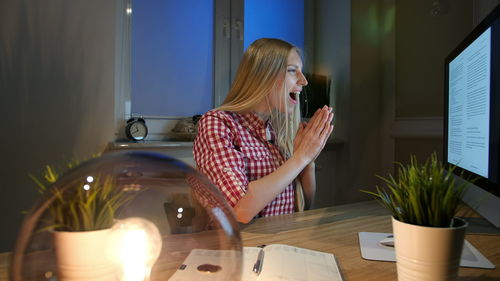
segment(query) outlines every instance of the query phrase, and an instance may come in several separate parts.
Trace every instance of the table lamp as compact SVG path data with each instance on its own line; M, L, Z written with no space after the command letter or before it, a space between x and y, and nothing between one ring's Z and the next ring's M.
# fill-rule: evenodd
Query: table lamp
M27 214L19 232L13 254L11 273L11 280L56 280L69 281L78 280L97 281L116 280L131 281L168 280L177 270L191 270L182 264L193 250L223 254L210 258L210 264L222 270L211 274L211 280L224 280L241 276L242 264L242 245L238 224L232 211L217 188L212 185L207 178L182 162L162 154L141 151L110 152L83 163L65 173L44 191L40 199ZM194 269L193 274L208 274Z

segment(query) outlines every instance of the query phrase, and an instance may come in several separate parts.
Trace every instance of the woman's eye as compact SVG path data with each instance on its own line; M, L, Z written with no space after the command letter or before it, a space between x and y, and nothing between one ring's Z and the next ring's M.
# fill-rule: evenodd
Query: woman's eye
M288 72L291 73L296 73L296 69L288 69Z

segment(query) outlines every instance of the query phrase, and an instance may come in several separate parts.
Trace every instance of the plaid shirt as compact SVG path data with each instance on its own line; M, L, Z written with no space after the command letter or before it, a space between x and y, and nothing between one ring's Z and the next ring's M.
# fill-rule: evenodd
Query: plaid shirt
M267 140L266 133L273 135L273 131L269 124L253 113L240 114L233 112L211 110L203 115L198 124L198 132L194 142L193 152L198 170L207 176L220 190L232 208L246 194L249 182L259 179L271 173L284 163L284 158L276 146ZM258 216L269 216L290 213L294 213L294 190L293 183L289 183L285 190L281 193L260 212Z

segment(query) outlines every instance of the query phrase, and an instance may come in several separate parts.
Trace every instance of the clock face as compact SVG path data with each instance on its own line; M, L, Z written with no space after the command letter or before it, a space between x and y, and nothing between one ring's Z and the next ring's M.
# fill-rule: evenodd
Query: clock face
M135 122L131 124L130 129L130 133L132 137L136 140L143 140L147 134L147 129L144 123L140 122Z
M139 141L144 140L148 133L148 130L144 120L141 118L132 118L127 121L127 125L125 129L125 132L128 139L135 141Z

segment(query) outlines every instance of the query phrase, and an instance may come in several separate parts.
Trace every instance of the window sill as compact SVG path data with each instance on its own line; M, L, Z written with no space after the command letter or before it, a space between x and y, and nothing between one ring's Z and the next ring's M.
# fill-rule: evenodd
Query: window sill
M193 148L193 141L144 141L142 142L113 142L109 144L109 150L126 149L133 149L154 148L171 148L180 147Z

